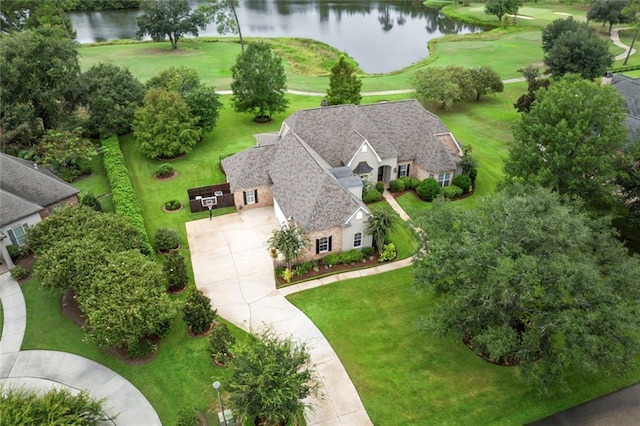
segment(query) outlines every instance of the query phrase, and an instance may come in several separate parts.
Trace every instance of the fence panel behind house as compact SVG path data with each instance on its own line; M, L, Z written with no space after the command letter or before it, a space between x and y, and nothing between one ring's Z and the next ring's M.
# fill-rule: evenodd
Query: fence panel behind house
M194 213L208 210L208 208L202 205L202 199L205 198L216 197L216 204L212 207L215 209L219 208L235 206L233 195L230 190L230 186L227 182L222 184L189 189L188 194L190 208L192 213Z

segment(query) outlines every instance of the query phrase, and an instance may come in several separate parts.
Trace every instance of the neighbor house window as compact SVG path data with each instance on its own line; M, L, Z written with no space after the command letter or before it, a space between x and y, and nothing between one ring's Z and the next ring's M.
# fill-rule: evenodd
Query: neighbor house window
M357 233L354 236L353 248L358 248L362 246L362 233Z
M251 190L247 191L244 191L244 204L246 205L255 204L259 201L258 200L257 190Z
M8 230L8 234L13 245L23 246L25 244L27 224L26 223Z
M316 254L328 252L332 251L332 237L321 237L323 238L316 239Z
M438 179L438 183L439 183L441 187L447 186L450 184L451 174L452 173L440 173Z
M409 164L403 164L398 167L398 178L409 176L409 168L410 170Z

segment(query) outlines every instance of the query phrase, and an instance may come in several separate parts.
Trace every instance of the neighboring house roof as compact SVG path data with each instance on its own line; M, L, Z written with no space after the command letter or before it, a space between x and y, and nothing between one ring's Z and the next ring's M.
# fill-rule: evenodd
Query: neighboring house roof
M250 148L237 154L233 155L222 160L222 166L224 170L232 192L244 188L248 188L265 185L270 185L272 182L268 174L268 168L276 149L275 145L267 145Z
M627 111L627 116L625 119L625 124L629 132L630 137L630 141L636 141L640 135L640 78L632 78L621 74L617 74L612 77L611 83L622 96L625 100Z
M366 206L339 183L337 179L322 163L317 161L312 149L300 138L293 133L289 133L280 140L269 169L269 174L273 182L272 193L285 215L291 216L296 223L308 232L327 228L344 224L358 208L362 208L368 213Z
M32 161L28 161L6 154L0 153L0 194L2 198L0 212L0 226L5 225L26 217L51 205L77 194L79 191L56 176L51 172L43 168L38 168Z
M610 82L625 99L628 113L635 117L640 117L640 78L633 78L620 74L615 74Z

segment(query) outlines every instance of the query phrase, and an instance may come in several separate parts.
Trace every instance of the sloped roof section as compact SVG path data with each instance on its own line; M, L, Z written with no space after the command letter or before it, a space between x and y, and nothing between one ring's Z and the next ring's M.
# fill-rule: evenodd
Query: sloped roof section
M4 225L30 215L58 202L77 194L78 190L62 180L45 168L37 167L32 161L28 161L6 154L0 153L0 188L2 192L2 204L0 222Z
M276 146L272 144L271 145L261 146L250 148L226 158L222 160L222 166L227 177L232 192L243 188L249 188L264 185L268 185L272 183L268 173L269 165L276 150Z
M628 113L633 116L640 118L640 78L633 78L620 74L615 74L612 79L611 83L622 96L624 97Z
M373 104L360 106L361 109L386 139L394 143L398 153L398 161L406 161L413 160L425 170L437 173L457 169L458 156L448 150L445 144L439 140L438 135L450 133L447 127L433 114L425 110L419 102L415 100Z
M303 141L290 132L280 141L269 170L269 174L273 182L272 193L286 217L291 216L296 223L308 232L341 225L354 213L356 209L364 205L348 191L344 189L333 175L322 164L317 161L310 147Z

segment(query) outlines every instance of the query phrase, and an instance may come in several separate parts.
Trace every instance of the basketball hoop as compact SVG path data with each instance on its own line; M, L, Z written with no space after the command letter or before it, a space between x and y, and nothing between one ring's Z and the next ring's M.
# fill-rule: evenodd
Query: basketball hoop
M208 208L210 213L210 220L212 220L212 211L213 207L217 205L217 197L213 196L215 197L210 197L202 198L201 201L201 205Z

